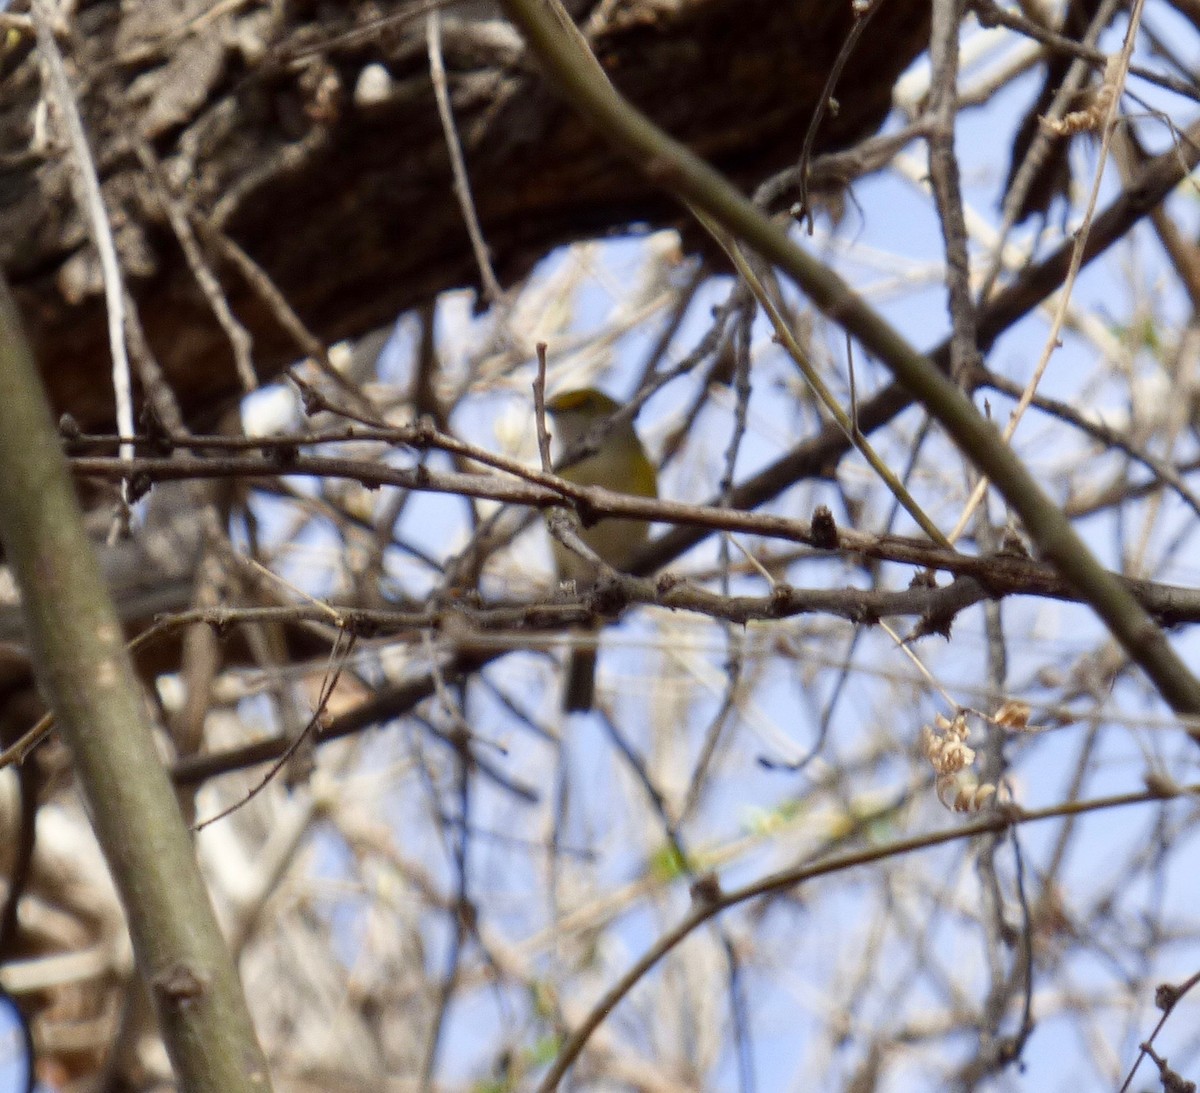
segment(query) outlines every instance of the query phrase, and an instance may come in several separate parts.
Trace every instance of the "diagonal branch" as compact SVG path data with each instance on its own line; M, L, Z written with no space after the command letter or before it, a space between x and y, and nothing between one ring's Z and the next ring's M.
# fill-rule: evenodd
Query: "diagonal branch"
M178 805L156 751L153 733L114 609L88 541L45 398L7 288L0 286L0 463L9 471L0 477L0 536L21 592L37 674L68 743L97 833L124 904L137 961L182 1088L199 1091L268 1091L271 1085L231 956L222 938Z
M838 275L802 249L721 176L688 149L673 140L617 93L558 0L502 0L505 11L522 31L544 69L561 93L614 145L668 191L700 209L790 275L823 313L845 328L892 371L897 380L937 418L963 453L993 482L1021 519L1041 554L1052 562L1093 608L1131 658L1140 665L1175 712L1200 716L1200 683L1131 594L1095 558L1065 516L1039 486L996 430L930 358L918 352Z

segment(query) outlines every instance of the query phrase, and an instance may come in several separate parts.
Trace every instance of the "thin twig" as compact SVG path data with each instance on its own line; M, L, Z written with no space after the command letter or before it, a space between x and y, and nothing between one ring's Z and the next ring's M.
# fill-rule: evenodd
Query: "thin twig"
M253 340L246 327L235 316L219 281L198 243L191 223L149 143L134 132L128 135L141 164L156 192L194 277L212 312L228 338L243 391L249 393L257 390L259 384L253 361Z
M303 730L287 741L286 745L261 779L242 796L225 808L210 817L193 824L192 830L197 833L246 806L270 784L320 725L325 715L329 700L340 679L346 658L352 650L355 642L355 635L340 630L338 637L330 651L329 661L316 708Z
M359 406L370 410L370 405L358 388L344 377L330 359L326 346L309 330L285 296L278 288L264 269L211 219L197 213L194 217L198 230L220 254L235 265L247 283L274 315L282 330L292 338L299 350L311 359L320 371Z
M49 74L49 82L75 162L76 171L72 176L77 188L77 199L85 210L92 240L97 249L103 273L110 352L112 357L112 375L118 431L125 437L134 433L134 420L131 373L124 332L124 284L114 239L97 172L75 96L52 27L52 13L45 0L33 0L30 10L36 29L39 51ZM132 458L132 450L122 446L121 459Z
M950 375L962 384L979 357L977 309L971 293L968 236L964 213L959 166L955 151L955 126L958 110L957 100L959 31L965 0L932 0L931 53L933 68L928 108L929 123L927 131L929 174L944 241L947 291L952 328L950 347Z
M1001 225L994 257L982 280L978 295L980 301L988 300L1002 267L1002 254L1021 207L1038 172L1048 153L1053 139L1046 130L1039 126L1021 164L1014 174L1003 201ZM1045 114L1040 117L1052 124L1062 118L1089 72L1088 62L1077 58L1072 64ZM1094 49L1101 31L1112 19L1121 0L1104 0L1088 27L1083 43L1086 48Z
M545 342L538 342L536 346L537 370L533 389L538 449L543 472L552 473L552 465L550 445L550 436L546 422L545 388L547 365L547 346Z
M1057 307L1039 359L1027 384L1002 433L1003 443L1010 442L1042 379L1054 352L1059 347L1059 338L1069 305L1072 290L1079 273L1099 198L1099 192L1113 138L1122 90L1135 44L1144 0L1134 0L1121 52L1115 64L1110 64L1105 74L1105 85L1110 97L1101 125L1102 137L1099 156L1082 222L1075 235L1068 271L1060 294ZM962 534L975 510L982 501L990 482L982 475L949 538L952 543Z
M984 833L1004 831L1015 825L1163 800L1163 790L1147 790L1141 792L1065 803L1033 811L1009 806L972 821L880 845L873 845L788 868L726 893L713 885L694 899L692 908L677 925L661 936L602 997L562 1045L559 1054L537 1088L537 1093L552 1093L578 1057L594 1031L639 982L663 958L705 922L728 909L759 897L788 890L805 882L969 838ZM1193 784L1170 795L1200 796L1200 784ZM866 828L872 820L868 817L859 817L859 827Z
M800 157L798 173L800 196L793 215L799 219L807 221L809 234L813 231L813 222L809 203L808 180L808 170L816 137L825 114L836 104L833 95L837 82L857 43L875 12L882 6L883 0L872 0L864 11L855 5L851 5L854 21L828 73L805 134Z
M798 342L773 298L769 295L736 242L713 228L703 215L699 214L714 236L725 248L743 280L765 311L774 328L777 339L800 369L804 378L850 442L862 455L896 499L934 542L944 546L950 545L944 534L922 508L857 426L857 399L854 404L855 417L846 413Z
M472 194L464 157L451 106L444 63L442 54L440 12L435 8L429 14L426 21L428 54L432 84L452 169L455 193L458 200L480 275L484 298L490 303L499 299L503 293L491 264L489 250L481 230Z

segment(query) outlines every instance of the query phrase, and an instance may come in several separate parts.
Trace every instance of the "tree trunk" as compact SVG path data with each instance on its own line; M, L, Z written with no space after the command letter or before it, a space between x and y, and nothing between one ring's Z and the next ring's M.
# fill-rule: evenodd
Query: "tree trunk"
M237 317L251 334L256 375L264 382L304 353L260 293L220 253L223 232L258 263L314 334L324 343L362 334L447 288L476 285L478 274L457 200L430 77L426 32L428 0L353 5L230 5L210 20L208 0L163 0L127 5L104 0L83 6L62 47L72 71L126 276L151 350L189 419L206 419L241 390L231 349L166 217L165 193L190 223ZM621 90L668 130L748 188L774 169L795 163L826 77L852 26L846 0L606 0L582 20L598 57ZM619 159L545 87L513 29L488 4L444 5L440 15L451 99L482 230L502 283L518 278L554 246L581 238L679 223L681 211L636 168ZM89 429L112 425L110 362L99 263L72 185L76 165L72 149L45 135L40 68L30 40L12 44L2 70L7 92L0 114L0 150L7 164L0 217L0 259L11 277L55 404ZM818 133L817 150L844 146L876 129L888 109L893 80L926 44L929 5L922 0L893 0L881 6L850 56ZM146 167L149 152L162 166L158 185Z

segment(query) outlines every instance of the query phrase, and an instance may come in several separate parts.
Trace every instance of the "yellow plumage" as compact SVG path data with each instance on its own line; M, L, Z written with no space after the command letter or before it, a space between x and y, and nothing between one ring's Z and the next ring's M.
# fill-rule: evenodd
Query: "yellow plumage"
M646 497L657 497L657 474L630 422L611 429L595 453L561 470L562 477L578 485L602 487L617 492ZM579 444L594 426L620 409L619 403L593 388L562 393L547 402L547 409L554 419L560 451L565 452ZM617 570L625 569L649 537L649 523L635 520L606 519L579 530L580 537L597 556ZM568 664L564 693L564 710L585 712L593 704L596 651L594 645L572 649ZM560 579L572 580L585 589L599 577L594 565L552 538L555 562Z

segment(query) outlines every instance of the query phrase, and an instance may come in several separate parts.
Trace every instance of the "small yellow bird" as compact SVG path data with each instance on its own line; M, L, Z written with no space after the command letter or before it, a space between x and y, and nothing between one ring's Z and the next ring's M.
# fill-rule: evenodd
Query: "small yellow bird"
M630 421L609 431L595 453L561 470L561 477L577 485L602 487L616 492L645 497L657 497L657 473ZM547 401L546 407L557 427L557 442L561 454L580 444L594 426L619 410L621 405L599 390L588 388L561 393ZM605 519L580 530L580 538L600 558L615 569L624 570L647 540L650 524L637 520ZM587 711L593 706L596 651L595 644L571 650L564 688L563 705L566 712ZM587 588L600 577L595 565L551 538L559 578Z

